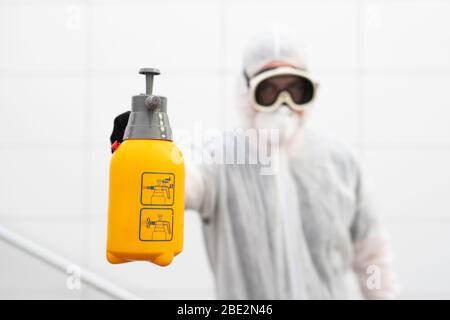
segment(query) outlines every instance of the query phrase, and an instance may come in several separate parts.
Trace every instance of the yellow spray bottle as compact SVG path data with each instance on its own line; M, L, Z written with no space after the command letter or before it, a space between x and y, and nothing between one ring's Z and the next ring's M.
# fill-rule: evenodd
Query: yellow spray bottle
M107 260L111 263L121 263L133 261L149 261L158 265L163 266L170 264L173 258L182 251L183 244L184 202L184 161L181 153L172 140L172 134L167 113L167 97L152 95L153 77L160 73L157 69L143 68L138 73L146 75L146 94L137 95L132 97L132 109L124 136L124 141L112 156L110 167L110 179L108 221Z

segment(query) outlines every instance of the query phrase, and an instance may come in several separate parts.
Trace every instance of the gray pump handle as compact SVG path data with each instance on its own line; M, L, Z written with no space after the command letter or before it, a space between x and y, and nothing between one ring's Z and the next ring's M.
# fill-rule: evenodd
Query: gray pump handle
M154 68L141 68L139 71L140 74L144 74L146 77L146 94L148 95L152 95L153 87L153 79L155 75L159 75L160 73L160 71L158 69Z

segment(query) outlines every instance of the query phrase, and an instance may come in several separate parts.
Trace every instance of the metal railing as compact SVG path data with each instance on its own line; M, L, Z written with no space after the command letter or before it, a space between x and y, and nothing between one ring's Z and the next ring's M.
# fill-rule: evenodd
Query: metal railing
M26 238L1 226L0 227L0 240L2 240L16 248L45 263L64 273L77 264ZM80 279L83 282L90 285L100 291L113 298L120 299L140 299L139 297L109 281L90 271L83 268L79 268L82 272Z

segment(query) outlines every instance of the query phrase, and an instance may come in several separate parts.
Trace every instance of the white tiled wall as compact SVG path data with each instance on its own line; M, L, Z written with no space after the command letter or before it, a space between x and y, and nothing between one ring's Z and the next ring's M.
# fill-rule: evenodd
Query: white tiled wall
M185 249L170 268L162 268L146 263L111 266L104 259L110 133L114 116L129 108L131 96L144 91L143 80L136 72L142 65L161 68L163 76L156 80L155 92L168 96L171 122L175 129L190 129L198 117L210 127L231 127L238 118L234 87L240 72L241 51L251 31L270 22L281 22L296 29L306 46L308 62L320 84L319 95L311 121L314 126L353 143L361 153L377 206L391 234L396 254L396 264L405 298L450 298L450 253L447 247L450 239L450 99L448 92L450 79L450 2L443 0L309 0L305 1L283 0L257 1L107 0L0 0L0 197L0 224L5 226L57 252L144 297L151 298L214 298L213 280L206 256L199 218L195 212L186 212ZM0 298L108 298L86 285L79 291L67 290L66 277L0 241Z

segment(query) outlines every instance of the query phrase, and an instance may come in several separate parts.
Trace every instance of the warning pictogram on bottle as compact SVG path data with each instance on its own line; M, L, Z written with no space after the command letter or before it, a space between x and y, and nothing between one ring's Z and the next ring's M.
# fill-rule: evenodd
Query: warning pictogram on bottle
M171 206L174 204L175 186L175 175L171 173L150 172L146 172L142 174L141 181L141 204L148 206Z
M150 208L142 208L140 216L140 228L139 237L141 241L168 241L172 240L173 236L173 210L169 208L160 208L156 209Z

